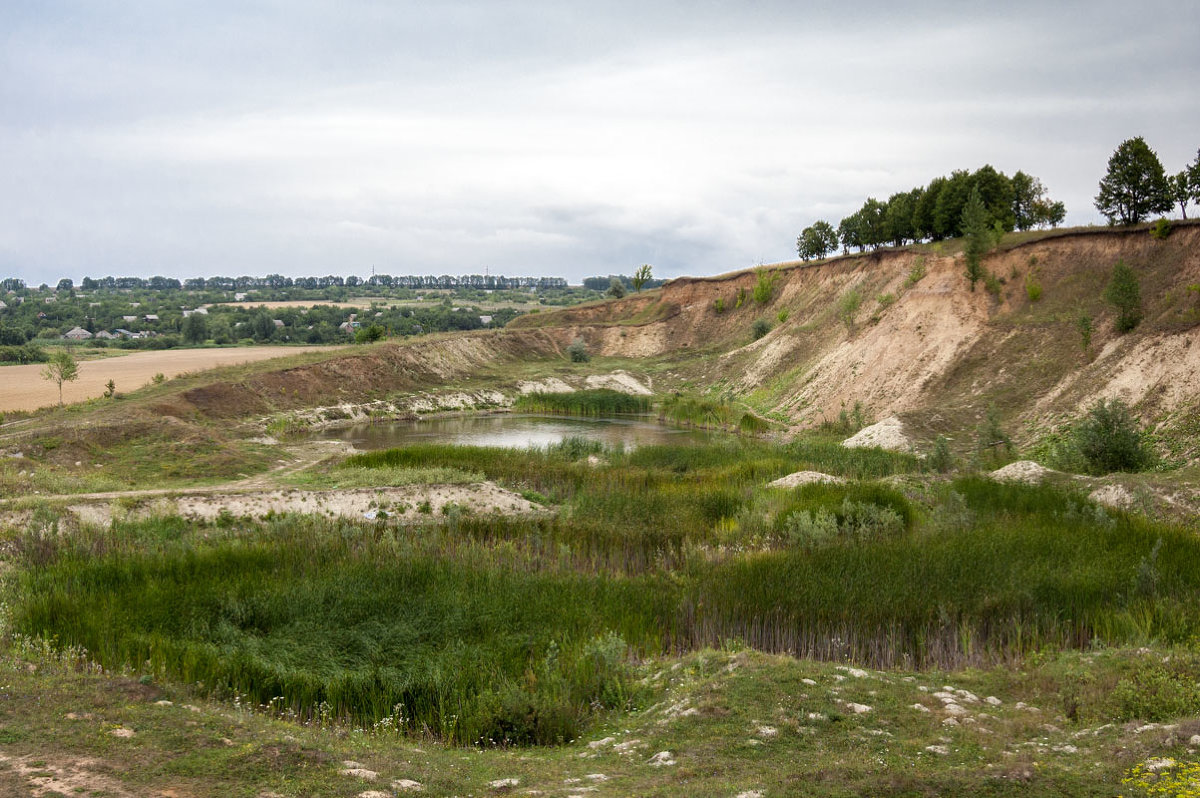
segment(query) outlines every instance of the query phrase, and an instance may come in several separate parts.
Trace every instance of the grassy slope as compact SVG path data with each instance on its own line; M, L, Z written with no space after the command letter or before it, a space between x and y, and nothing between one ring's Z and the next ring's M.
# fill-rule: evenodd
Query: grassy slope
M295 796L354 796L407 778L422 783L426 795L556 794L595 786L593 795L732 796L740 794L846 796L860 795L1101 796L1142 794L1117 785L1137 762L1165 756L1187 759L1189 737L1200 729L1196 721L1181 726L1101 723L1089 716L1104 700L1104 690L1161 662L1162 655L1122 651L1044 656L1019 668L948 673L862 672L835 665L758 654L705 651L678 660L646 661L640 671L655 687L654 701L638 711L604 723L570 746L515 750L446 748L434 742L342 727L299 726L248 705L198 701L182 688L141 683L122 676L85 673L29 652L0 662L4 699L0 707L0 787L18 795L23 782L18 769L59 776L73 772L102 777L110 791L89 794L241 796L272 794ZM972 693L979 704L957 694L964 715L953 715L934 693L949 687ZM343 773L348 759L377 774L373 780ZM490 781L518 779L517 788L492 788ZM654 755L666 751L672 764L654 766ZM132 729L133 737L114 737L116 729ZM859 715L851 703L871 707Z

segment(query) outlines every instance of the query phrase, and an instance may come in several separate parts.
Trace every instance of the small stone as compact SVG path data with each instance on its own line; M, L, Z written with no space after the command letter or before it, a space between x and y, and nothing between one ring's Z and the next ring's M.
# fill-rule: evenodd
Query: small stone
M925 750L940 755L948 755L950 752L948 747L944 745L930 745L925 747Z
M592 749L598 749L610 744L614 743L616 738L611 736L598 740L589 742L588 747Z
M1002 705L1002 701L994 696L988 696L983 700L988 704L994 706L998 706Z
M920 712L927 713L932 712L929 708L924 705L920 703L914 703L911 708Z
M375 780L378 776L377 772L361 767L342 768L338 773L345 776L356 777L365 780Z
M172 706L173 702L169 700L163 700L155 701L155 705L160 706Z
M872 711L872 707L862 704L850 702L846 704L847 709L848 709L856 714L864 714Z
M817 682L810 678L804 678L800 681L806 685L811 686L816 686Z
M113 729L108 733L112 736L120 738L131 738L135 736L136 732L131 729L122 727L120 728Z
M648 764L655 767L672 766L677 764L670 751L660 751L652 756Z
M493 789L506 789L518 786L519 784L519 779L512 777L489 781L487 786Z

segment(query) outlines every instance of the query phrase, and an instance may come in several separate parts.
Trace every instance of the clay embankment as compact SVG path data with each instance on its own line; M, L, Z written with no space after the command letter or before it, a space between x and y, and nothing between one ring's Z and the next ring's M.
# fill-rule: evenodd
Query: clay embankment
M875 419L897 414L949 431L971 427L990 404L1008 421L1044 422L1072 416L1099 397L1119 397L1136 407L1146 420L1172 422L1200 408L1200 295L1188 287L1200 283L1200 224L1179 224L1165 242L1152 239L1144 230L1095 230L1056 235L987 255L984 265L996 279L991 292L981 283L971 292L960 255L913 249L886 250L833 260L821 265L781 264L769 268L779 276L771 299L765 305L754 302L754 270L712 278L674 280L660 290L626 300L545 315L535 323L562 342L581 336L595 352L632 357L698 352L686 377L701 385L722 385L738 394L759 391L769 396L770 410L784 413L798 425L815 425L860 401ZM1113 329L1113 312L1102 293L1116 261L1123 260L1139 275L1145 320L1134 332L1123 336ZM1077 324L1080 315L1090 316L1095 332L1085 354ZM755 342L750 331L756 318L770 322L772 331ZM840 302L856 294L860 304L853 313L839 314ZM1030 285L1040 286L1040 297L1031 301Z

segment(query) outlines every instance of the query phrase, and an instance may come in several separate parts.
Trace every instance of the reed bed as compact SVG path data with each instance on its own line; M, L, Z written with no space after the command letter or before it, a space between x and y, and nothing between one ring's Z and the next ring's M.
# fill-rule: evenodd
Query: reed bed
M452 514L420 527L287 516L201 526L166 517L66 535L32 527L14 541L24 560L11 610L16 631L87 648L98 662L282 707L300 718L338 717L362 725L402 716L404 730L465 744L550 743L573 739L595 713L628 708L642 700L634 663L642 657L738 640L760 649L888 667L942 667L1010 660L1049 647L1186 642L1200 633L1200 542L1177 527L1100 508L1068 491L963 478L930 490L920 504L881 481L768 490L767 482L801 467L866 478L918 468L911 457L825 447L737 439L725 444L603 451L596 463L572 446L535 451L424 445L349 458L349 469L458 469L552 498L559 510L550 517L506 518Z
M649 397L633 395L609 389L593 389L570 392L536 392L520 396L514 404L514 410L594 418L628 415L643 415L651 412L652 404Z

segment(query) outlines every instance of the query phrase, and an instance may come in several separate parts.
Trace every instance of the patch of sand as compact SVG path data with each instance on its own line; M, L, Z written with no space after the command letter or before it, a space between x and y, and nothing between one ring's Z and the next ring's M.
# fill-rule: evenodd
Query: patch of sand
M615 371L609 374L599 375L590 375L586 377L585 384L588 389L599 389L604 388L634 395L652 395L653 391L626 371Z
M792 488L804 485L816 483L843 484L847 480L836 476L814 471L799 471L785 476L771 482L767 487Z
M97 771L108 768L100 760L84 758L65 763L47 762L40 756L10 757L0 753L0 764L7 766L26 782L29 796L74 795L78 794L112 796L116 798L133 798L133 793L126 791L117 781Z
M539 381L523 381L518 384L518 390L523 395L534 393L565 393L574 392L575 389L561 379L554 377L550 377Z
M1043 481L1048 475L1060 473L1042 466L1034 461L1024 460L1011 463L989 474L992 479L1003 482L1012 482L1028 484L1037 484Z
M899 418L891 417L864 428L851 437L841 443L843 447L850 448L868 448L875 447L892 451L911 452L915 448L912 439L907 436L904 431L903 423Z
M448 507L457 506L473 514L520 514L537 512L540 508L519 495L489 482L467 485L427 485L319 491L291 489L203 492L157 497L134 509L117 509L112 501L74 503L68 508L82 522L103 526L109 524L114 516L164 514L177 514L188 519L213 520L222 515L259 517L270 514L297 513L372 520L382 517L411 521L442 514Z
M1135 497L1128 489L1121 485L1111 484L1098 488L1090 493L1088 498L1095 503L1117 509L1129 509L1134 503Z

